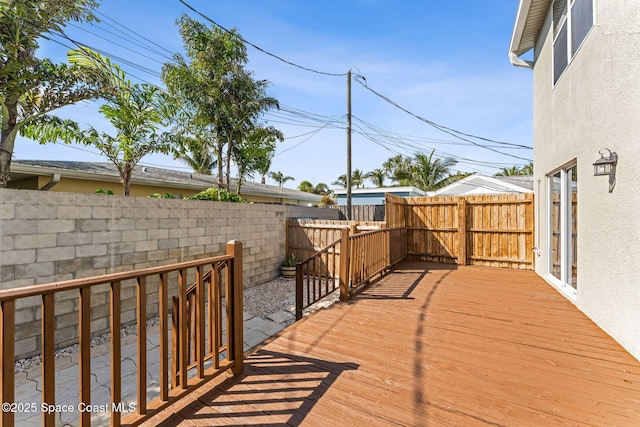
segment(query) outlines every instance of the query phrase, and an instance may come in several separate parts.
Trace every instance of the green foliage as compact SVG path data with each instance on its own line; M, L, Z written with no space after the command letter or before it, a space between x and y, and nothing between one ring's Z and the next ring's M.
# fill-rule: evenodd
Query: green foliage
M222 189L212 187L199 193L189 196L185 197L186 200L208 200L212 201L233 202L245 202L239 195L234 193L230 193Z
M55 64L48 59L35 57L41 36L51 32L62 31L67 22L83 22L96 20L91 11L98 6L98 2L93 0L75 0L33 1L29 0L11 1L1 0L0 5L0 115L2 125L0 139L0 187L7 187L10 175L10 165L16 137L25 125L61 107L84 100L98 98L111 90L98 73L79 65Z
M103 194L112 195L115 193L111 190L96 189L95 192L95 194Z
M252 74L243 67L247 62L246 47L236 31L225 31L216 26L209 27L184 15L177 22L187 56L175 55L172 62L165 64L162 70L162 77L171 96L178 101L174 116L174 133L197 144L173 153L179 158L192 157L189 153L215 152L218 171L218 186L223 187L226 174L226 190L230 189L230 169L232 157L241 168L247 168L242 162L248 158L239 147L247 143L251 134L258 128L258 118L265 111L279 106L276 100L266 96L267 80L253 80Z
M147 197L149 198L153 198L172 199L176 199L177 197L170 193L155 193Z
M336 202L335 201L331 196L327 195L323 195L323 196L320 203L318 204L321 206L331 206L335 205Z
M283 262L283 266L288 267L295 267L297 262L297 256L293 253L292 253L287 256L284 263Z
M284 183L288 182L286 181L294 180L294 178L290 176L286 176L280 171L276 172L270 172L269 175L270 178L277 182L280 187L283 187Z
M114 136L90 126L83 131L75 122L45 116L31 123L23 128L23 134L42 143L61 141L65 143L75 142L86 145L93 145L115 165L119 172L125 196L129 195L131 178L135 166L145 155L158 152L167 153L171 147L166 137L158 134L158 127L164 123L164 106L166 102L158 87L148 84L135 84L127 79L125 74L117 64L113 64L109 59L87 48L83 48L69 52L69 60L74 64L91 69L102 76L115 91L105 96L107 103L100 106L99 110L109 121L116 131Z
M493 175L497 177L504 176L529 176L533 175L533 162L529 162L528 164L523 166L519 168L518 166L513 166L509 168L501 168L503 170Z

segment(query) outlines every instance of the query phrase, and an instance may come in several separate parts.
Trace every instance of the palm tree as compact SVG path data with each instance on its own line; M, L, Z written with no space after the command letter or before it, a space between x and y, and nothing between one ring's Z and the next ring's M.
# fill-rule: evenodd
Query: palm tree
M305 192L322 195L327 195L331 192L328 187L325 183L319 183L314 186L310 181L304 180L298 185L298 190Z
M283 187L283 184L287 182L287 181L294 180L294 178L290 176L285 176L282 172L278 171L279 172L270 172L269 175L270 178L277 182L280 187Z
M497 177L500 176L515 176L520 175L520 171L518 167L517 166L513 166L509 168L503 168L501 169L503 170L493 175Z
M299 184L298 189L300 191L311 193L313 193L314 186L313 185L310 181L304 180Z
M385 186L384 181L387 176L387 174L384 169L379 168L365 174L367 175L364 176L371 181L374 186L378 188L383 187Z
M342 187L342 188L346 188L347 186L347 181L346 174L343 174L338 177L336 181L332 182L332 185L336 185Z
M352 187L360 188L364 183L365 175L360 169L356 169L352 171L351 178L351 183ZM332 185L337 185L343 188L347 188L347 183L346 174L344 174L339 176L337 180L332 183Z
M425 191L430 191L435 190L444 186L451 175L451 168L458 162L454 159L449 157L445 158L434 158L435 149L428 155L423 153L419 153L414 156L413 163L410 170L411 184Z
M528 176L532 176L533 174L533 162L529 162L527 165L523 166L520 170L520 175Z
M410 171L412 162L411 158L400 155L393 156L383 163L383 168L386 172L388 177L398 185L409 185L410 181Z
M99 110L115 129L115 136L95 129L91 126L84 130L76 123L69 120L62 120L52 116L38 122L33 122L24 128L24 135L42 143L59 141L74 142L94 146L114 164L119 172L123 186L123 195L129 196L132 175L134 168L145 155L158 152L167 154L170 149L170 143L166 135L158 135L158 128L165 123L163 106L166 102L159 88L150 84L135 84L126 78L126 75L117 64L113 63L107 58L87 48L70 51L69 58L70 62L92 68L103 75L117 91L114 95L105 96L106 104L100 106Z
M352 173L351 184L357 188L360 188L364 186L364 182L366 177L366 174L362 171L358 169L356 169L352 171Z
M271 155L266 156L263 158L259 159L256 170L261 176L261 184L265 184L266 182L265 178L266 176L269 172L274 154L273 152L269 154Z

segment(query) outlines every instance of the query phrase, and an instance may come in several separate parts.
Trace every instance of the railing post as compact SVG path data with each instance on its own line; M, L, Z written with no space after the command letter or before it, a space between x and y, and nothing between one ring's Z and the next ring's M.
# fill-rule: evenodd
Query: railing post
M0 401L3 403L14 403L15 397L15 312L15 300L0 301L0 353L3 357L0 361ZM13 426L15 417L13 411L3 411L0 415L0 426Z
M460 265L466 265L467 263L467 202L465 198L460 198L458 202L458 252L457 263Z
M295 288L295 299L296 303L295 310L295 317L296 321L302 319L303 307L303 280L302 263L297 261L296 265Z
M243 271L242 248L242 243L237 240L227 242L227 255L233 255L233 265L231 289L231 295L227 294L227 298L232 297L227 300L227 304L233 304L233 317L232 322L233 330L232 334L233 344L232 349L229 350L230 355L233 355L234 365L232 369L234 375L240 375L243 371L243 354L244 350L243 335Z
M350 263L350 252L349 229L347 228L342 229L340 257L340 275L339 279L340 293L340 301L348 301L349 297L349 283L350 273L349 269Z

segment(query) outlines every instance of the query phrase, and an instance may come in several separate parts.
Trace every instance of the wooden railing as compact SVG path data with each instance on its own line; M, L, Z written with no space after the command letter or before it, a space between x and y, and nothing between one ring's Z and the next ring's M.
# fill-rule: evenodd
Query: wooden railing
M341 301L347 301L352 295L354 288L367 283L378 274L383 274L396 264L407 257L407 233L406 228L402 227L369 231L358 233L354 227L342 229L342 238L305 260L297 263L296 278L296 320L302 318L303 310L338 289L335 284L338 278ZM338 260L339 268L335 267Z
M122 413L111 411L111 425L138 424L229 368L236 376L243 371L242 278L242 243L237 241L228 242L226 255L165 266L15 289L0 291L0 352L2 359L0 366L0 401L7 403L15 402L15 318L16 302L26 297L40 297L42 301L42 405L56 405L55 390L55 303L57 293L65 291L77 291L79 339L79 408L91 406L91 296L93 288L107 284L110 288L110 345L111 355L110 407L119 407L122 401L121 357L121 288L124 281L134 281L136 289L137 360L136 399L136 411L121 419ZM147 285L156 281L158 286L159 340L159 398L147 403ZM177 280L178 300L174 311L177 316L172 338L175 358L172 364L174 384L169 384L168 290L170 281ZM222 271L225 277L226 323L226 360L218 361L222 349L220 333L222 329L220 308ZM194 364L189 364L187 330L188 304L195 319L192 325L196 338ZM42 426L55 426L56 413L53 411L42 411ZM4 411L0 416L0 426L14 426L15 416L11 411ZM196 276L193 301L187 302L188 277ZM79 412L79 426L90 426L91 412ZM205 315L209 326L209 351L205 351ZM204 279L207 274L214 278L206 288ZM213 359L212 366L205 370L206 359ZM204 312L207 298L209 311Z
M338 277L338 260L340 247L342 239L340 239L318 252L309 258L296 264L296 310L295 315L297 320L302 318L303 309L310 306L328 295L338 289L337 281Z

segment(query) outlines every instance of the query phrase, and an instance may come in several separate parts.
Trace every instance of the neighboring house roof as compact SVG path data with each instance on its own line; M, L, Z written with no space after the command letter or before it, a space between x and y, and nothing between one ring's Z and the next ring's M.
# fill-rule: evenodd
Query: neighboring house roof
M551 4L551 0L520 0L515 24L509 49L509 53L512 58L512 62L518 57L535 47L536 42L544 23ZM515 64L519 66L524 64Z
M473 174L437 190L434 195L436 196L459 195L485 194L506 193L533 193L533 177L529 176L491 177L479 174Z
M403 186L401 187L388 187L366 188L352 188L352 194L379 194L383 195L386 193L408 193L414 196L422 196L429 195L421 189L411 186ZM338 196L342 195L346 195L347 191L346 189L338 189L333 192Z
M58 174L64 177L88 180L120 182L120 176L116 168L112 163L102 162L28 160L13 160L11 167L12 180L16 180L37 174L42 175L53 175ZM167 186L171 188L201 191L217 184L217 179L216 175L207 175L139 165L134 170L132 177L132 184L159 186ZM317 203L321 202L322 196L297 190L247 181L243 184L240 192L245 195L292 199ZM231 179L231 189L236 190L236 179Z

